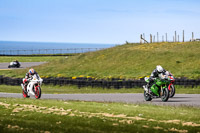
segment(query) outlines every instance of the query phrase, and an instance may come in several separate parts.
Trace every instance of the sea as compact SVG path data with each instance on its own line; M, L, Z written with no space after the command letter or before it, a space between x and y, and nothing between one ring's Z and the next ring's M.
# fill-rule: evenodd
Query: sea
M99 50L101 49L113 47L116 45L114 44L106 44L88 43L68 43L50 42L31 42L13 41L0 41L0 55L24 55L43 54L57 54L76 53L81 53Z

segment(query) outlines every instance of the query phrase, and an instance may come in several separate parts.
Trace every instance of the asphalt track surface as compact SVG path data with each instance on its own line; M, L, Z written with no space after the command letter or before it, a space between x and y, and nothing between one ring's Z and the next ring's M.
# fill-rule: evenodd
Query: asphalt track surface
M47 62L20 62L21 65L20 68L8 68L9 64L10 63L0 63L0 70L4 70L15 69L21 69L29 67L36 66L46 63Z
M190 106L199 107L200 109L200 94L174 94L176 95L172 98L171 98L166 102L162 102L160 98L154 99L151 100L153 101L148 102L144 100L144 97L142 93L137 93L133 94L127 93L118 93L116 94L42 94L41 99L52 99L61 100L80 101L86 101L105 102L112 102L131 103L139 104L141 103L158 105L177 106ZM6 97L19 98L23 98L21 93L0 93L0 97ZM31 98L34 98L34 96L31 96Z

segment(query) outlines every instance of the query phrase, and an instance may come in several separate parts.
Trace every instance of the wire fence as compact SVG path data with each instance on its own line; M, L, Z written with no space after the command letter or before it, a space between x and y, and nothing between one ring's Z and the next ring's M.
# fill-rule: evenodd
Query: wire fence
M170 36L169 35L168 33L160 34L158 31L156 34L152 34L148 35L145 37L145 33L141 34L140 35L140 41L141 45L143 43L152 43L167 42L183 42L192 41L190 42L196 41L200 41L200 38L195 38L194 36L194 32L191 33L191 36L187 36L191 39L187 40L189 39L186 40L185 33L184 29L181 33L179 33L176 31L174 31L174 34Z
M12 55L49 55L64 54L73 54L80 53L91 52L101 50L105 48L69 48L67 49L43 49L27 50L0 50L0 55L9 55L7 56Z

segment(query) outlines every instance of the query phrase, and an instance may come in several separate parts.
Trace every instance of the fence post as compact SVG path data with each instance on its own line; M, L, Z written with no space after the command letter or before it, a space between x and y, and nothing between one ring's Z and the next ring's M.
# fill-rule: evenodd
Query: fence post
M192 31L192 41L194 41L194 33Z
M183 31L183 43L184 41L184 29Z
M140 44L142 44L142 33L140 36Z
M166 35L166 43L168 41L167 38L167 32Z
M157 31L157 42L159 42L159 33Z
M178 43L179 41L179 34L178 36Z
M176 34L176 30L175 32L175 42L177 42L177 39L176 36L177 38Z
M152 43L152 34L150 34L150 43Z

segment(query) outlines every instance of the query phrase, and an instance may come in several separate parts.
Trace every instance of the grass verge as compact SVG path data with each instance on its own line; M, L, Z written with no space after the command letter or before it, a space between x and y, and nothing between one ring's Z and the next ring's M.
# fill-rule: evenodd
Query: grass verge
M200 131L200 122L199 118L200 114L199 108L189 107L176 107L160 106L141 104L133 104L111 103L84 102L80 102L49 100L22 99L6 98L0 98L0 132L39 132L43 133L58 132L89 133L110 132L114 132L118 133L125 132L141 132L145 133L154 132L198 132Z
M66 94L83 93L143 93L143 89L141 88L136 88L124 89L126 88L119 89L115 89L113 88L109 89L86 87L80 88L80 89L76 86L69 86L71 85L65 86L57 86L49 85L45 85L43 86L42 87L42 93L45 94ZM185 88L182 86L176 86L176 94L200 94L200 87L190 88L191 87ZM0 85L0 92L15 93L21 93L21 86L14 86Z

